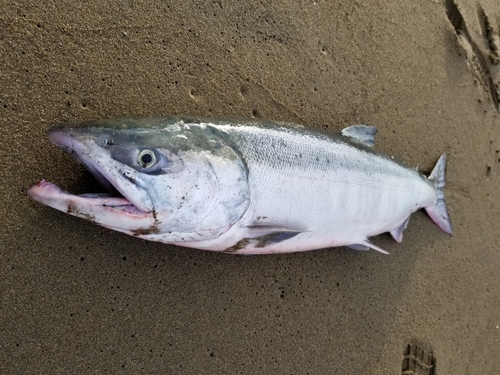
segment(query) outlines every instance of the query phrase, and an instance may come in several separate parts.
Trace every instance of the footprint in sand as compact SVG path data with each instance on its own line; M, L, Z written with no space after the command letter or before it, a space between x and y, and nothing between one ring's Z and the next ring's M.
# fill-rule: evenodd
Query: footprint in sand
M465 53L468 65L475 79L489 95L495 108L499 111L500 85L500 40L499 27L495 27L488 17L483 8L478 4L477 11L478 21L481 29L480 42L475 41L468 29L465 21L461 13L459 8L454 0L446 0L446 9L447 15L457 35L457 43Z
M433 354L433 353L428 344L414 340L413 340L405 347L404 356L401 375L435 375L436 371L436 359Z

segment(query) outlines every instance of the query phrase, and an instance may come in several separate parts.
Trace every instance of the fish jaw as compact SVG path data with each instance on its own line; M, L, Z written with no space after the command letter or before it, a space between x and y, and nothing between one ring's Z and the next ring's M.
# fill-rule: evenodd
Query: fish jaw
M119 197L112 197L105 194L91 194L75 195L65 191L56 185L45 180L43 180L26 191L33 200L68 214L88 220L105 227L111 229L137 236L158 232L158 222L154 212L142 211L125 198Z
M55 145L65 150L71 154L92 173L107 190L113 193L118 192L125 197L136 207L140 210L149 212L154 210L154 206L147 192L134 183L136 171L124 165L120 165L110 157L109 152L99 145L100 132L95 132L91 129L66 128L58 126L50 129L47 135L50 142Z
M36 201L58 210L90 221L110 229L137 236L147 235L158 232L158 225L157 214L147 193L125 178L130 172L123 167L119 168L109 168L109 164L113 162L104 149L98 145L97 135L89 130L60 126L49 129L48 138L51 143L63 149L71 154L91 172L111 194L90 194L74 195L47 181L43 180L28 190L28 195Z

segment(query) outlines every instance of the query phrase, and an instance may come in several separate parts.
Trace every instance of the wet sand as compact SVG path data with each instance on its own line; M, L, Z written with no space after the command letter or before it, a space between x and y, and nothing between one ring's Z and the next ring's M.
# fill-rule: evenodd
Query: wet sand
M500 367L500 218L500 123L493 83L500 79L499 66L492 63L500 22L500 6L493 0L471 4L465 1L426 1L409 4L311 1L274 3L217 1L205 2L179 1L173 4L152 1L66 2L48 1L0 4L0 137L2 158L0 248L0 374L28 373L295 374L400 374L406 365L429 365L418 374L456 374L494 374ZM448 153L447 203L454 227L452 238L440 231L422 211L412 216L401 245L386 234L372 240L392 255L338 248L278 256L231 256L147 242L110 231L33 202L25 191L43 177L74 193L99 191L99 184L70 156L48 143L44 134L51 125L65 121L102 118L156 116L173 114L254 117L295 122L312 127L337 129L360 123L378 126L377 147L428 174L442 152ZM425 358L404 357L409 345L426 353Z

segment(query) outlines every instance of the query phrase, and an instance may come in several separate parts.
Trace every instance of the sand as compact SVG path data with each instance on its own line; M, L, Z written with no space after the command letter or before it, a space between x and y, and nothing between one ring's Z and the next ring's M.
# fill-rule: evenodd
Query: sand
M500 217L500 124L493 84L500 76L488 54L494 54L500 22L500 7L495 0L467 1L362 2L356 1L207 2L179 1L169 4L157 1L46 1L0 2L0 136L2 165L0 219L0 374L30 373L287 374L401 374L406 367L422 364L419 374L494 374L500 367ZM400 245L387 234L372 239L392 255L341 248L277 256L232 256L147 242L110 231L30 201L25 191L43 177L74 193L95 192L101 187L72 157L49 143L44 135L50 126L63 121L172 114L254 117L295 122L308 126L336 129L361 122L379 127L376 147L428 173L443 151L449 154L446 197L455 232L451 237L440 231L422 211L413 216Z

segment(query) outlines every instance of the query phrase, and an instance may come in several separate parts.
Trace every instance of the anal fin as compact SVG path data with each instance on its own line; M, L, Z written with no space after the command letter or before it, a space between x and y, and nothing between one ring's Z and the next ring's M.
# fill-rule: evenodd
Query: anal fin
M390 233L395 240L399 243L402 242L403 236L403 232L406 228L409 222L410 216L408 216L401 225L397 228L391 231L390 232Z

